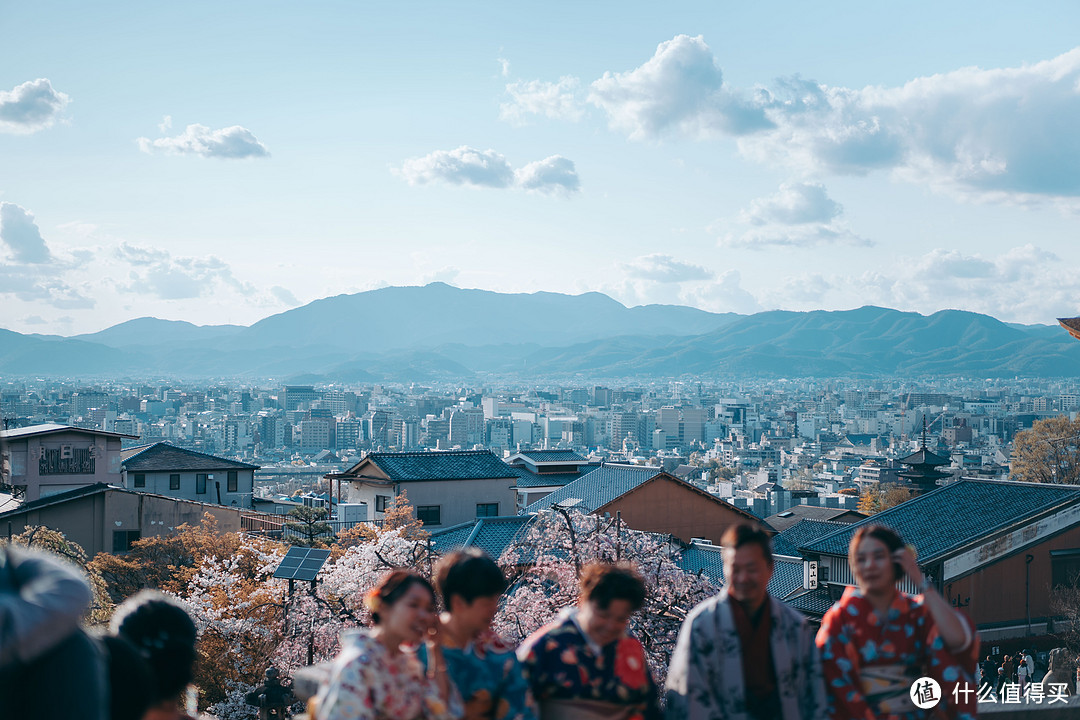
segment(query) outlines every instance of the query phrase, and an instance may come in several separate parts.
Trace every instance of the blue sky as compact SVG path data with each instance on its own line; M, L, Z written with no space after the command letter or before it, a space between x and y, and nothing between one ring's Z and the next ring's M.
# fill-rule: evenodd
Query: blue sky
M1007 321L1044 323L1080 312L1080 47L1076 48L1080 6L1074 3L828 3L564 3L365 2L93 3L0 4L0 326L25 332L87 333L144 314L205 324L250 322L318 297L435 280L506 292L604 292L629 305L653 302L687 304L715 311L842 309L874 304L927 313L950 307L988 313Z

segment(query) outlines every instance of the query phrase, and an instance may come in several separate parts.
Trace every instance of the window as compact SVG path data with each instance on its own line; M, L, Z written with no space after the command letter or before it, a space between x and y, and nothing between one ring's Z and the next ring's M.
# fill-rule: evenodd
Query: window
M169 487L170 490L180 490L180 474L170 474Z
M196 474L196 494L206 494L206 490L208 475L206 474Z
M1066 550L1054 550L1050 551L1052 568L1052 587L1064 586L1069 587L1075 587L1080 579L1080 549L1070 549Z
M113 532L113 552L126 552L130 550L133 542L139 540L141 536L141 532L137 530L131 531L122 530Z
M416 513L417 519L421 521L424 525L437 525L441 524L441 506L436 505L430 506L416 506Z
M227 492L233 493L238 492L238 471L228 471L227 476Z
M375 508L376 512L386 512L392 501L392 496L376 495Z
M829 581L829 566L819 562L818 573L819 581L823 583Z
M145 474L133 474L133 487L140 488L145 488L146 484L146 478Z
M498 503L481 503L476 505L476 517L494 517L498 516Z

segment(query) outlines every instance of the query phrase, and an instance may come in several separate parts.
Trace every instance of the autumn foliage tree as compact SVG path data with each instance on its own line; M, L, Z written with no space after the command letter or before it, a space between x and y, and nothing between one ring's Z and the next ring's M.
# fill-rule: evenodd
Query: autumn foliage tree
M1011 479L1020 481L1046 483L1080 484L1080 417L1071 422L1066 415L1035 421L1031 429L1022 431L1015 436L1011 464Z
M883 511L907 501L912 497L911 490L903 486L895 484L884 484L876 487L870 487L863 491L859 498L858 511L868 515Z

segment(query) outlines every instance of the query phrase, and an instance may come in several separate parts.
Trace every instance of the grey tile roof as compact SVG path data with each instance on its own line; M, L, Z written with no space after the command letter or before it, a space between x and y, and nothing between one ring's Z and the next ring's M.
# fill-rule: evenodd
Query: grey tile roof
M534 450L522 451L517 454L527 458L535 463L555 462L568 464L577 463L584 463L588 460L575 451L566 449L560 449L558 450Z
M964 479L915 498L856 523L842 527L835 532L810 542L800 548L809 552L845 556L851 536L859 527L871 524L883 524L892 528L917 549L920 563L928 562L972 544L999 531L1054 509L1080 502L1080 486L1025 483L1005 481Z
M479 518L473 521L461 524L433 533L431 537L433 549L441 554L465 547L476 547L484 551L497 560L518 535L535 516L529 515L485 518Z
M7 430L0 430L0 436L8 440L41 435L52 434L66 431L120 438L136 439L140 436L121 433L49 423L42 424Z
M583 473L553 473L539 474L533 473L525 468L511 466L511 469L517 474L518 478L517 487L522 488L559 486L564 486L581 477Z
M510 478L517 480L517 474L490 451L378 452L369 454L365 459L369 459L395 482L443 480Z
M562 503L571 503L575 500L574 506L589 512L594 511L642 485L663 472L662 468L620 465L605 465L589 472L565 486L532 504L526 509L531 513Z
M805 614L821 617L832 607L833 603L829 595L827 587L820 586L816 589L795 597L786 600L787 604Z
M688 572L703 575L721 586L724 582L722 548L718 546L695 543L684 551L676 563L679 567ZM768 585L768 591L772 596L782 599L803 587L803 563L798 560L774 557L774 573Z
M838 517L855 511L844 508L835 508L810 505L794 505L783 512L772 515L765 519L772 527L781 532L794 525L803 519L818 520L833 520Z
M154 472L208 470L257 470L259 466L249 464L181 448L165 443L157 443L150 445L124 449L121 454L123 466L130 472Z
M797 549L847 526L843 523L817 520L803 519L773 538L775 553L802 556Z

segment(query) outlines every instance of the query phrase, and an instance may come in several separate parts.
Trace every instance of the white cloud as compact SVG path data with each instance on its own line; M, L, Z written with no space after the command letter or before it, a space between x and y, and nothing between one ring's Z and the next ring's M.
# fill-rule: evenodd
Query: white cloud
M496 59L500 66L500 73L503 78L508 77L510 73L510 64L509 60L500 57Z
M521 189L549 194L567 195L576 192L580 189L580 182L573 161L558 155L554 155L543 160L530 163L514 172L515 183Z
M492 150L482 151L465 145L450 151L435 151L425 156L406 160L400 170L394 170L412 185L418 185L441 182L450 184L503 189L514 188L550 194L567 194L578 191L580 183L572 161L557 155L527 165L515 171L504 156Z
M47 263L52 259L49 250L31 213L18 205L8 202L0 202L0 241L7 245L17 262L31 264Z
M662 283L679 283L689 281L707 280L713 278L713 273L701 266L676 260L670 255L656 253L639 257L633 261L620 265L630 278L650 280Z
M719 242L722 247L735 248L762 249L770 247L810 247L825 244L842 244L854 246L871 246L873 242L852 232L841 219L842 207L828 196L825 187L819 184L795 182L781 185L777 193L767 197L753 200L748 209L742 210L734 224L722 225Z
M163 120L158 126L158 128L161 133L165 133L172 129L172 119L170 115L163 116Z
M135 246L127 243L120 243L115 252L116 257L128 266L128 282L119 286L120 291L150 295L165 300L175 300L196 298L214 294L223 286L246 293L254 292L253 287L236 279L230 266L216 256L196 257L173 256L162 249Z
M39 315L31 315L23 318L23 325L43 325L47 324L47 321Z
M653 57L636 69L621 73L607 72L590 86L589 101L605 111L613 128L626 132L632 139L651 139L670 133L698 137L707 137L722 134L745 135L771 126L760 104L743 98L724 83L722 73L713 55L701 36L680 35L659 45Z
M524 124L529 115L539 115L554 119L577 121L583 116L584 111L578 96L580 89L580 82L578 78L566 76L555 82L537 80L527 81L519 80L507 85L506 90L512 100L500 105L500 118L517 125Z
M12 91L0 91L0 132L22 134L35 132L53 125L70 100L68 96L53 89L48 79L40 78L17 85Z
M740 147L749 157L792 165L804 171L859 175L880 169L893 171L897 177L978 201L1030 202L1042 197L1080 198L1080 143L1075 128L1080 112L1080 51L1079 47L1051 60L1015 68L991 69L968 68L913 80L896 88L869 87L859 90L827 87L795 78L780 84L770 96L766 113L777 127L772 131L740 140Z
M450 285L454 285L461 272L457 267L447 266L438 270L424 274L420 281L421 286L436 282L440 282Z
M234 126L217 130L212 130L204 125L194 124L187 126L184 132L177 136L160 138L153 140L143 137L136 140L142 152L151 153L159 150L169 154L192 154L207 158L237 159L256 157L269 157L269 152L250 130L240 126ZM167 121L171 126L171 118L166 116Z
M270 295L281 304L292 307L299 306L301 303L290 290L281 286L274 286L270 288Z

